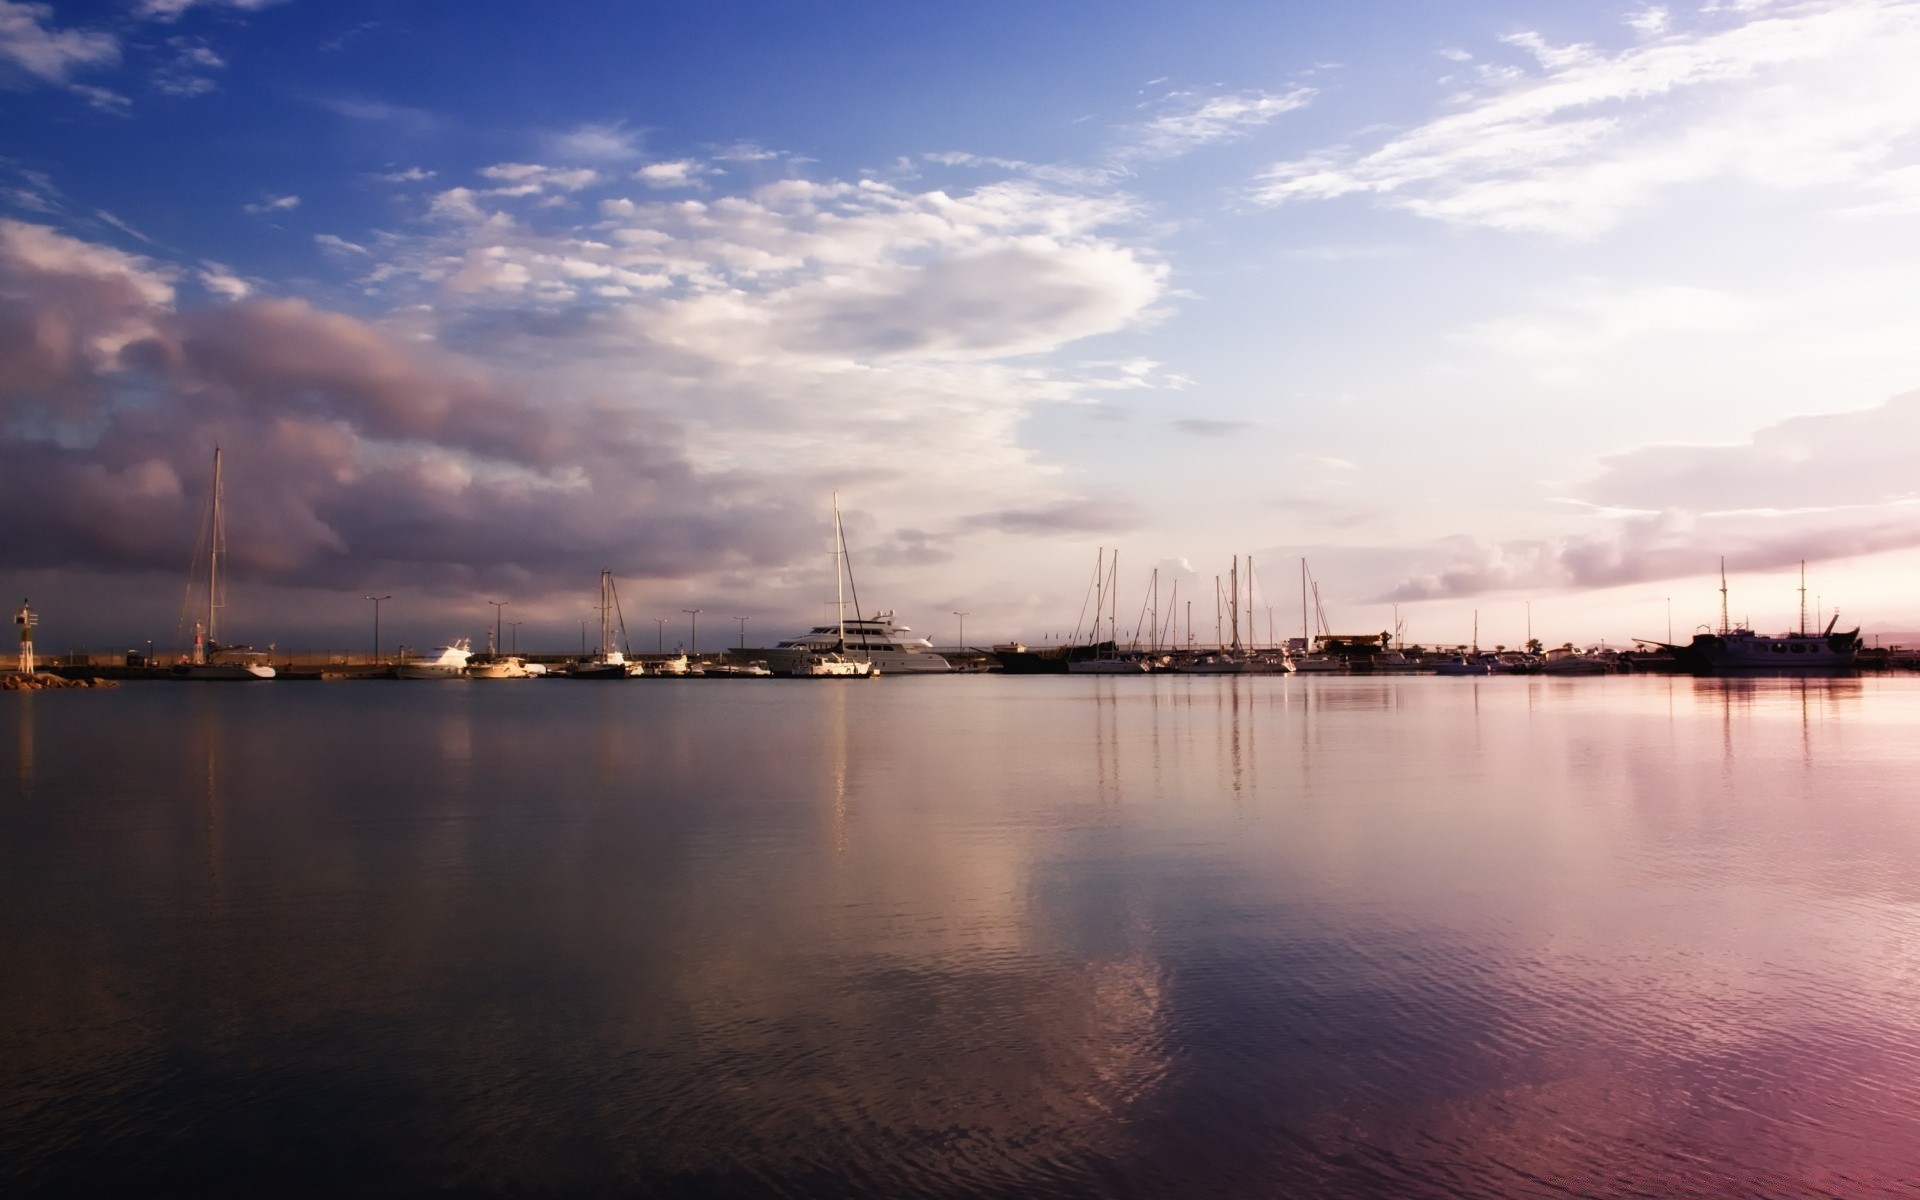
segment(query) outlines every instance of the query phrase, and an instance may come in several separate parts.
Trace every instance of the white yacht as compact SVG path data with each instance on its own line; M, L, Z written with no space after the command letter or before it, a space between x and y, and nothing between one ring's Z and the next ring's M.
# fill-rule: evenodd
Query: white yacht
M850 619L844 623L844 644L840 624L822 624L797 637L784 640L771 648L748 648L730 651L730 656L746 661L763 661L771 672L785 676L815 656L834 653L843 647L846 657L870 662L883 675L952 672L949 661L934 651L929 638L914 636L910 627L899 624L890 610L872 618Z
M462 638L435 649L430 658L410 662L404 661L395 666L394 673L397 679L448 679L465 677L472 654L469 640Z

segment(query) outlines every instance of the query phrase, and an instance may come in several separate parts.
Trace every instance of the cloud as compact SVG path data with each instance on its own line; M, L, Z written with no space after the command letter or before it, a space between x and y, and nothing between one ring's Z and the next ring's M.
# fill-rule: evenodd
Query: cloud
M812 513L761 494L750 480L698 473L681 456L673 430L640 413L593 404L555 405L547 389L525 389L468 360L406 344L373 324L293 300L249 300L198 311L177 311L170 279L154 262L16 221L0 224L0 506L16 516L0 534L0 562L15 568L80 565L100 570L174 569L183 562L205 486L205 458L216 439L228 449L235 575L331 588L397 569L422 586L459 590L484 577L581 585L605 564L635 575L672 575L714 565L778 565L818 532Z
M1368 148L1337 146L1271 167L1255 188L1255 199L1273 205L1363 195L1426 218L1458 224L1576 236L1598 233L1671 190L1722 178L1780 190L1834 189L1884 202L1914 194L1920 179L1894 174L1920 126L1920 81L1908 66L1920 49L1920 7L1907 0L1817 0L1778 11L1741 11L1726 21L1706 12L1704 28L1650 38L1613 54L1588 45L1559 46L1530 31L1502 39L1532 62L1485 69L1481 82L1451 103L1453 110Z
M43 214L54 214L62 211L61 192L50 176L44 172L21 166L0 158L0 167L9 168L17 181L0 189L0 195L16 208Z
M1169 426L1180 432L1199 437L1214 438L1230 437L1247 431L1255 427L1250 421L1197 418L1185 418L1168 422Z
M313 241L324 249L358 255L366 255L370 252L365 246L352 242L333 234L322 233L314 235Z
M543 140L546 157L568 163L616 163L639 157L641 135L619 122L606 123L586 123L564 132L549 135Z
M713 169L695 161L682 159L647 164L634 172L634 177L654 189L662 189L696 187L700 185L700 176L708 173Z
M252 285L239 277L229 268L219 263L207 262L197 274L200 283L206 290L227 300L235 301L245 298L253 292Z
M244 205L243 211L255 215L262 215L275 212L289 211L298 207L301 202L300 197L292 194L277 196L269 194L261 201Z
M405 183L422 182L434 178L437 172L415 166L389 172L377 174L373 177L386 183Z
M139 0L134 9L136 15L149 19L164 22L178 21L185 13L195 8L229 8L242 11L258 11L286 1L284 0Z
M48 4L0 0L0 86L6 83L8 74L23 76L26 80L58 86L69 85L71 75L77 70L113 66L119 62L121 53L119 42L112 34L100 31L53 28L54 9ZM103 90L74 87L99 104L92 94Z
M209 73L226 68L226 61L200 39L173 37L166 42L172 57L153 72L152 82L155 89L165 94L186 97L203 95L218 89Z
M313 98L310 102L323 110L354 121L387 125L399 132L419 136L435 132L443 126L442 118L427 110L378 100L348 96L323 96Z
M574 192L601 182L600 173L590 168L561 168L527 163L501 163L482 169L479 174L501 185L488 190L487 194L510 197L521 197L553 192Z
M1284 93L1246 91L1211 95L1190 91L1177 91L1154 103L1159 115L1129 129L1129 140L1122 157L1153 159L1173 158L1205 146L1246 137L1282 114L1308 106L1318 92L1311 87L1296 87Z
M1028 535L1043 535L1122 532L1137 527L1141 519L1138 510L1129 502L1122 500L1073 499L1035 508L1010 508L975 514L960 521L962 528Z
M1396 585L1383 599L1401 601L1524 588L1603 587L1697 574L1725 556L1731 569L1758 570L1920 546L1920 488L1913 479L1910 447L1920 443L1920 391L1859 411L1792 418L1759 430L1743 443L1719 446L1651 446L1603 458L1598 473L1566 499L1596 514L1596 530L1553 538L1492 543L1464 536L1436 547L1438 562Z

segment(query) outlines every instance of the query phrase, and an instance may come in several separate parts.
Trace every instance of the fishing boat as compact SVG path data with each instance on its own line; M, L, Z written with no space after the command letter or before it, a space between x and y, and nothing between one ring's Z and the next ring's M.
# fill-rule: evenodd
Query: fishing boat
M787 675L798 678L875 678L880 672L872 658L849 654L845 634L845 605L850 566L846 561L844 533L836 493L833 498L833 514L835 538L834 564L838 614L836 643L832 650L810 652L787 668ZM856 623L860 619L856 608Z
M1743 625L1734 626L1729 617L1724 558L1721 564L1721 619L1718 631L1696 634L1686 646L1640 639L1636 641L1670 652L1682 670L1698 674L1744 673L1828 673L1853 670L1862 642L1857 629L1836 633L1839 616L1837 612L1820 633L1808 633L1806 621L1804 562L1802 566L1800 630L1773 635L1762 635Z
M393 669L394 678L415 680L463 678L467 676L469 660L473 657L468 639L462 638L436 648L426 659L398 662Z
M611 570L602 570L600 580L600 598L597 607L601 616L600 644L593 657L573 663L566 672L566 678L589 680L614 680L631 678L645 673L644 664L629 659L622 648L626 643L626 633L613 576Z
M247 681L272 679L277 675L264 654L243 645L223 645L217 641L217 620L224 603L219 562L225 549L225 530L222 509L222 450L216 444L205 543L208 548L205 619L195 621L190 660L174 665L171 678L190 681ZM194 585L197 578L197 556L190 570L186 597L183 601L182 618L191 606Z

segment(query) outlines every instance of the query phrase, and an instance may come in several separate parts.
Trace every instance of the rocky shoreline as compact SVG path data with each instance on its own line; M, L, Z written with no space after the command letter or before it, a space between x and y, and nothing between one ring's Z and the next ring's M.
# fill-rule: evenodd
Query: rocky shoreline
M25 674L17 672L0 674L0 691L31 691L82 688L115 688L120 685L115 681L102 678L81 678L69 679L46 673Z

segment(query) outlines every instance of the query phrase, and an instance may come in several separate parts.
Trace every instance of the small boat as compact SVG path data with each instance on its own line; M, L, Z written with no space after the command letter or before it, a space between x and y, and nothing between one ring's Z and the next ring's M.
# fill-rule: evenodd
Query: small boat
M1140 658L1108 657L1072 661L1067 664L1067 673L1074 674L1136 675L1149 673L1151 669L1146 661Z
M1546 651L1540 662L1540 674L1560 676L1584 676L1614 674L1620 671L1618 656L1595 647L1579 650L1568 645Z
M533 677L523 659L512 656L496 656L482 660L470 661L467 667L468 676L475 679L523 679Z
M1478 654L1456 654L1431 661L1428 667L1434 674L1444 676L1488 676L1491 672L1489 666L1484 657Z
M760 660L746 663L731 663L725 662L708 664L704 670L704 677L713 678L770 677L773 673L766 663Z
M859 659L837 653L811 655L804 661L795 665L790 671L791 677L806 678L877 678L880 673L871 661Z
M206 544L208 548L207 600L205 621L196 621L191 659L172 667L171 677L178 680L197 681L248 681L273 679L277 674L264 654L242 645L223 646L216 639L216 624L219 611L223 607L220 574L220 558L225 546L225 531L221 509L222 451L215 445ZM197 564L190 568L189 597L197 574Z
M1207 653L1180 664L1175 668L1175 672L1185 674L1240 675L1272 672L1263 668L1248 656L1230 653Z
M394 677L401 679L444 679L463 678L467 676L469 660L473 657L468 639L462 638L435 649L431 657L413 662L403 661L394 666Z
M648 664L648 674L660 676L687 676L690 672L690 663L687 655L682 652L673 657L659 660Z

